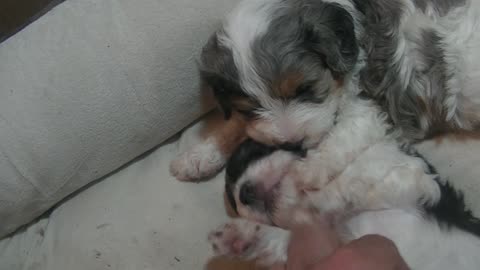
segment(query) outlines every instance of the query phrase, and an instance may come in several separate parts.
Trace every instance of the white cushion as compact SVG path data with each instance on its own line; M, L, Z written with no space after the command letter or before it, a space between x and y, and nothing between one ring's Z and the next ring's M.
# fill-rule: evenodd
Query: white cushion
M67 0L0 45L0 237L30 221L67 195L88 183L107 174L176 133L211 108L211 104L200 102L195 61L201 47L226 11L230 8L235 0L180 0L170 1L148 0Z

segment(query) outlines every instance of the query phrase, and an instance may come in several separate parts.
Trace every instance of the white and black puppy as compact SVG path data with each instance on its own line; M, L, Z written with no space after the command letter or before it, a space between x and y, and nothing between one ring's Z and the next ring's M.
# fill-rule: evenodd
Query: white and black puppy
M414 141L449 132L478 130L480 117L480 32L480 1L470 0L243 0L226 18L222 26L210 39L202 53L199 67L203 83L212 90L229 123L234 122L235 133L231 127L221 129L209 138L205 144L179 156L172 164L171 171L179 179L190 180L211 174L221 168L239 139L230 139L232 133L248 136L267 144L300 143L307 148L315 147L335 122L334 117L325 122L325 116L338 111L339 93L347 91L375 101L387 115L394 128L402 133L402 139Z
M345 242L370 234L379 234L393 240L411 269L449 270L454 269L477 269L480 262L478 255L480 248L480 220L476 219L466 208L461 193L456 192L448 183L435 182L440 191L439 197L431 201L425 201L420 197L416 203L412 201L410 207L403 204L396 206L390 202L380 210L372 211L348 210L343 213L336 212L336 227ZM255 259L267 266L286 261L290 235L288 231L270 225L285 224L293 221L297 208L288 209L283 206L297 203L304 204L299 197L317 196L311 191L306 192L302 189L285 191L280 187L283 183L275 182L275 178L286 172L290 162L299 158L295 153L249 141L242 144L228 167L229 174L227 179L226 188L230 202L240 214L248 219L235 219L209 234L209 238L216 254L248 259ZM307 212L302 212L295 218L310 218ZM427 165L426 174L434 173L433 169ZM289 192L295 192L302 195L285 195ZM430 181L439 181L433 174ZM316 214L313 208L309 210ZM284 181L281 177L279 181Z
M250 140L243 142L229 160L226 170L226 192L231 203L239 214L246 219L237 219L210 234L209 238L218 254L223 254L261 260L266 264L285 262L290 232L269 225L288 227L294 222L310 222L313 215L327 215L333 217L337 228L346 242L368 234L380 234L394 241L411 269L466 269L470 270L477 269L480 264L480 220L473 216L465 205L462 194L458 192L447 182L437 176L434 168L410 147L398 144L383 112L372 100L365 100L351 94L343 94L338 97L338 110L324 116L324 121L330 122L335 118L337 123L328 129L318 147L305 153L300 149L264 145Z

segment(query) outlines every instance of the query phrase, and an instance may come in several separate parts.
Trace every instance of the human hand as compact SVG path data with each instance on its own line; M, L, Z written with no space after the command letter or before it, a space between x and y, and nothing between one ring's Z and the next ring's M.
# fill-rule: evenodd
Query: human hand
M331 255L310 266L307 270L407 270L409 269L406 263L403 259L394 243L390 240L382 236L376 235L366 235L347 244L336 249ZM298 270L293 268L292 268L292 270Z
M339 237L332 227L331 223L327 219L321 218L323 219L316 219L314 224L297 225L291 228L291 236L288 251L288 257L287 264L283 267L287 270L301 270L308 269L313 265L323 258L330 256L341 244Z
M347 244L342 245L336 233L326 221L320 221L320 223L313 225L303 225L292 228L292 234L288 251L288 259L286 265L281 266L277 266L273 269L296 270L409 270L408 266L399 253L394 243L390 240L384 237L377 235L366 235Z

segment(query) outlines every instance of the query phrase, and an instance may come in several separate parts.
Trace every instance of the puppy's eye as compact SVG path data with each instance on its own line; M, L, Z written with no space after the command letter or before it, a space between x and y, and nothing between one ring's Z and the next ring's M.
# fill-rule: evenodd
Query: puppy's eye
M239 113L247 119L251 119L256 117L256 113L252 110L247 110L237 109L238 114Z
M317 96L315 90L314 83L309 82L301 84L296 90L296 94L295 97L298 101L302 102L321 103L325 100L324 99L320 97Z
M308 83L303 83L305 84L301 84L296 90L296 96L299 97L307 95L311 93L312 91L312 84Z

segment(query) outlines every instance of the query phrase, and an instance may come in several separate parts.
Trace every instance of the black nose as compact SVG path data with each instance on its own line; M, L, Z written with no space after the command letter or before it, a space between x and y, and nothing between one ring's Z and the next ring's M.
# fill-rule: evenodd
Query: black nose
M255 190L254 186L250 183L247 182L241 186L239 194L239 198L240 202L244 205L250 205L256 200L255 195Z

